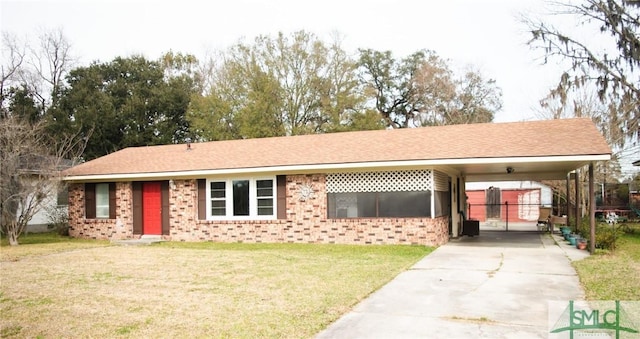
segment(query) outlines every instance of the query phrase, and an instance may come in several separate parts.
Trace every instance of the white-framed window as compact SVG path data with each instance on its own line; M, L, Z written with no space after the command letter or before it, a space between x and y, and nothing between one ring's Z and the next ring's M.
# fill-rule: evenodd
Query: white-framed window
M95 185L96 216L94 217L99 218L109 218L109 183L100 183Z
M253 219L276 219L276 177L250 177L248 178L207 179L207 219L242 219L246 220Z
M260 216L273 216L275 212L275 195L274 184L275 180L271 179L272 180L256 180L256 188L257 210L257 214Z
M209 209L212 216L226 216L226 182L222 181L216 182L210 182L209 187L210 200L211 208Z

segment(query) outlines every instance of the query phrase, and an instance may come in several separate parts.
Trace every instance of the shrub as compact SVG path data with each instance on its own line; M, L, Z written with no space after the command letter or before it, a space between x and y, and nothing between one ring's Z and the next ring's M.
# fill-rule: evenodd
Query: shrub
M617 240L619 237L620 232L617 228L616 224L609 225L607 224L598 224L596 228L596 248L611 250L615 250Z
M69 234L68 212L66 207L51 207L46 210L49 222L48 225L57 232L60 236L68 236Z
M596 248L608 250L615 250L617 241L621 234L625 229L625 224L609 224L601 222L596 222L595 246ZM588 218L583 219L581 224L578 228L578 232L583 238L590 239L590 224Z
M621 223L619 229L621 229L625 234L632 235L638 233L638 230L626 223Z

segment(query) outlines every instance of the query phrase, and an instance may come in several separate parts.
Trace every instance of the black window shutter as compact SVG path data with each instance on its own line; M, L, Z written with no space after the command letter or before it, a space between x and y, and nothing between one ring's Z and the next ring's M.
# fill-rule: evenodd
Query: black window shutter
M116 184L114 183L109 183L109 219L116 219Z
M286 219L286 175L279 175L276 177L277 185L277 219Z
M85 183L85 219L96 219L96 211L95 188L95 184L91 183Z
M142 234L142 182L132 182L133 204L133 234Z
M207 219L206 218L206 180L204 179L199 179L197 180L198 192L198 219L203 220Z
M170 235L170 219L169 188L169 181L162 181L161 184L161 227L163 235Z

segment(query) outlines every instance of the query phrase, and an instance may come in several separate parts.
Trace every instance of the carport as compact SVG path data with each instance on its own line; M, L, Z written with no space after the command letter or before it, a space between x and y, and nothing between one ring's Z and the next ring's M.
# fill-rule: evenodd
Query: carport
M529 128L505 130L499 135L492 135L492 140L477 140L478 153L476 157L461 159L448 164L449 169L458 173L458 186L460 191L464 193L466 183L473 182L565 180L568 195L578 197L580 194L579 171L588 168L588 202L595 202L594 183L594 162L610 160L611 150L603 137L590 119L579 118L546 121L533 125L528 125ZM451 192L461 201L458 205L459 221L466 218L465 207L468 203L463 193ZM595 239L595 204L589 203L589 213L591 232L591 240ZM580 223L581 206L576 204L574 213L577 217L577 222ZM570 193L570 181L575 181L575 190ZM591 253L595 248L595 241L590 241ZM525 143L511 141L515 139L530 141ZM457 216L451 215L454 220Z
M588 254L558 242L551 237L536 233L494 232L481 233L479 237L460 237L440 247L359 304L352 310L319 334L316 338L425 337L459 338L468 337L496 338L545 337L549 336L550 301L578 300L584 298L578 277L569 261L575 256L580 257ZM565 119L522 124L510 124L508 129L494 125L475 130L470 127L463 128L466 133L459 138L475 138L473 143L447 144L451 158L430 160L432 165L450 176L453 235L465 217L466 198L463 193L468 182L564 180L577 180L577 175L569 175L587 167L589 191L588 200L594 203L594 162L610 160L611 149L590 119ZM591 202L589 212L591 223L591 240L595 238L595 206ZM592 253L595 243L590 241Z

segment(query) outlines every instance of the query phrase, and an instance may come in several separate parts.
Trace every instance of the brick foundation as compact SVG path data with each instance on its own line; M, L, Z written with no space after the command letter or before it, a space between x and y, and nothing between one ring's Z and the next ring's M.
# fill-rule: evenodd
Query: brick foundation
M171 180L169 185L170 233L165 239L176 241L200 241L266 243L325 243L348 244L399 244L442 245L448 241L448 217L430 218L379 218L327 219L327 198L325 187L325 175L316 174L312 175L287 175L286 192L286 219L278 220L244 221L226 221L198 220L197 180ZM69 200L70 235L74 237L98 239L122 239L133 238L132 197L132 186L130 182L119 182L116 186L116 219L84 219L84 184L72 184L69 188ZM306 198L300 195L300 186L312 186L314 194Z

